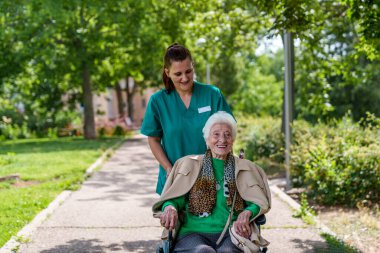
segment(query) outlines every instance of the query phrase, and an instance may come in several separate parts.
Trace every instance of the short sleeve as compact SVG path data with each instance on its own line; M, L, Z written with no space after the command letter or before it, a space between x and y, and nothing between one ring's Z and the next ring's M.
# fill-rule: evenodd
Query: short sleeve
M147 107L144 118L142 123L141 132L143 135L155 137L162 137L163 133L162 126L160 120L158 106L154 96L152 96L149 101Z

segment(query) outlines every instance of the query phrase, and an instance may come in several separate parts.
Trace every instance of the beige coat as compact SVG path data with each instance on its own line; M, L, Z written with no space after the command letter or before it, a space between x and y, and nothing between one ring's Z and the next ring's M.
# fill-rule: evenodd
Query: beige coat
M255 217L252 220L258 216L267 213L271 207L271 198L270 191L266 175L262 169L248 160L240 159L235 156L235 177L238 191L243 199L254 203L260 206L260 213ZM166 183L161 196L157 202L153 205L152 209L155 214L161 212L162 204L167 200L181 196L189 192L191 188L194 184L199 174L202 165L203 155L189 155L191 156L186 156L180 159L175 163Z

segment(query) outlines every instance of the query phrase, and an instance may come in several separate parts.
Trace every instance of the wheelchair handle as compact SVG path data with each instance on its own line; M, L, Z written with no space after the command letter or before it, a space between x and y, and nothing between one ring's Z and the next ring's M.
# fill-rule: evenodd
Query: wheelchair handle
M266 218L264 214L263 214L259 216L253 221L258 225L258 226L263 225L266 223Z

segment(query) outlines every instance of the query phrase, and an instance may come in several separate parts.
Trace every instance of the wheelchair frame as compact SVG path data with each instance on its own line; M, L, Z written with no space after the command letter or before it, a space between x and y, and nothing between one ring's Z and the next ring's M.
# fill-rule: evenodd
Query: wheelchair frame
M161 245L158 245L156 249L156 253L172 253L174 249L174 240L173 236L172 231L169 230L168 235L168 239L166 240L162 240L162 241ZM264 214L263 214L258 217L254 221L258 227L260 232L261 232L261 230L260 226L265 224L266 222L266 218ZM261 253L266 253L268 249L267 247L261 247L258 252Z
M174 241L173 234L171 230L170 229L168 233L168 237L166 240L162 240L162 241L161 245L158 245L156 249L156 253L173 253L174 247ZM258 227L261 234L261 230L260 226L264 225L266 222L266 218L264 214L258 216L254 221ZM261 247L258 252L261 253L266 253L268 249L267 247ZM242 148L240 151L239 158L242 159L244 158L244 151Z

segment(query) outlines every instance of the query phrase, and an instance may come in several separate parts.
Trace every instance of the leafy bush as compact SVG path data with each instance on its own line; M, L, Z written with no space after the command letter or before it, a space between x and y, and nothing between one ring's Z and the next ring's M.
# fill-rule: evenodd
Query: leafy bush
M80 113L76 111L60 110L55 114L54 121L56 127L60 128L64 128L68 126L73 124L75 122L81 122L81 117Z
M0 121L0 139L21 139L30 138L32 135L27 126L26 122L21 123L20 125L16 123L13 123L12 119L5 116L4 115Z
M319 123L315 125L298 120L293 123L293 141L291 153L291 175L294 185L307 187L310 195L319 203L333 205L337 204L350 206L361 205L370 205L379 203L380 199L380 120L369 113L367 118L357 123L353 123L348 116L338 122L333 122L328 125ZM283 153L283 137L280 130L281 123L280 119L268 118L257 118L241 116L237 118L239 127L238 138L235 142L235 152L241 148L245 148L246 158L255 161L265 158L272 161L283 162L284 158Z
M98 133L99 137L105 137L106 135L106 131L105 127L102 127L98 129Z
M283 151L284 144L284 140L283 136L281 132L281 120L270 117L260 118L255 118L241 115L237 120L238 122L238 137L235 146L238 151L241 148L245 149L245 155L246 159L255 161L261 158L269 158L277 162L283 162L284 158Z
M8 101L0 99L0 139L17 139L30 138L35 136L39 137L60 136L62 135L60 133L66 132L69 134L64 134L61 136L73 135L74 131L82 128L81 117L80 113L75 110L71 111L63 109L55 112L41 112L37 109L33 108L28 111L22 106L16 106Z
M124 130L122 126L118 125L117 126L116 125L113 133L113 136L124 136L125 132L124 134Z
M99 137L114 136L125 136L131 133L124 127L120 125L104 125L102 126L98 126L97 131Z
M362 127L357 123L353 123L346 117L333 128L322 125L311 127L303 134L298 136L292 151L292 177L296 185L306 185L310 190L310 194L314 197L317 202L325 204L339 204L353 206L360 204L371 205L377 203L380 199L380 132L378 128L370 127Z

